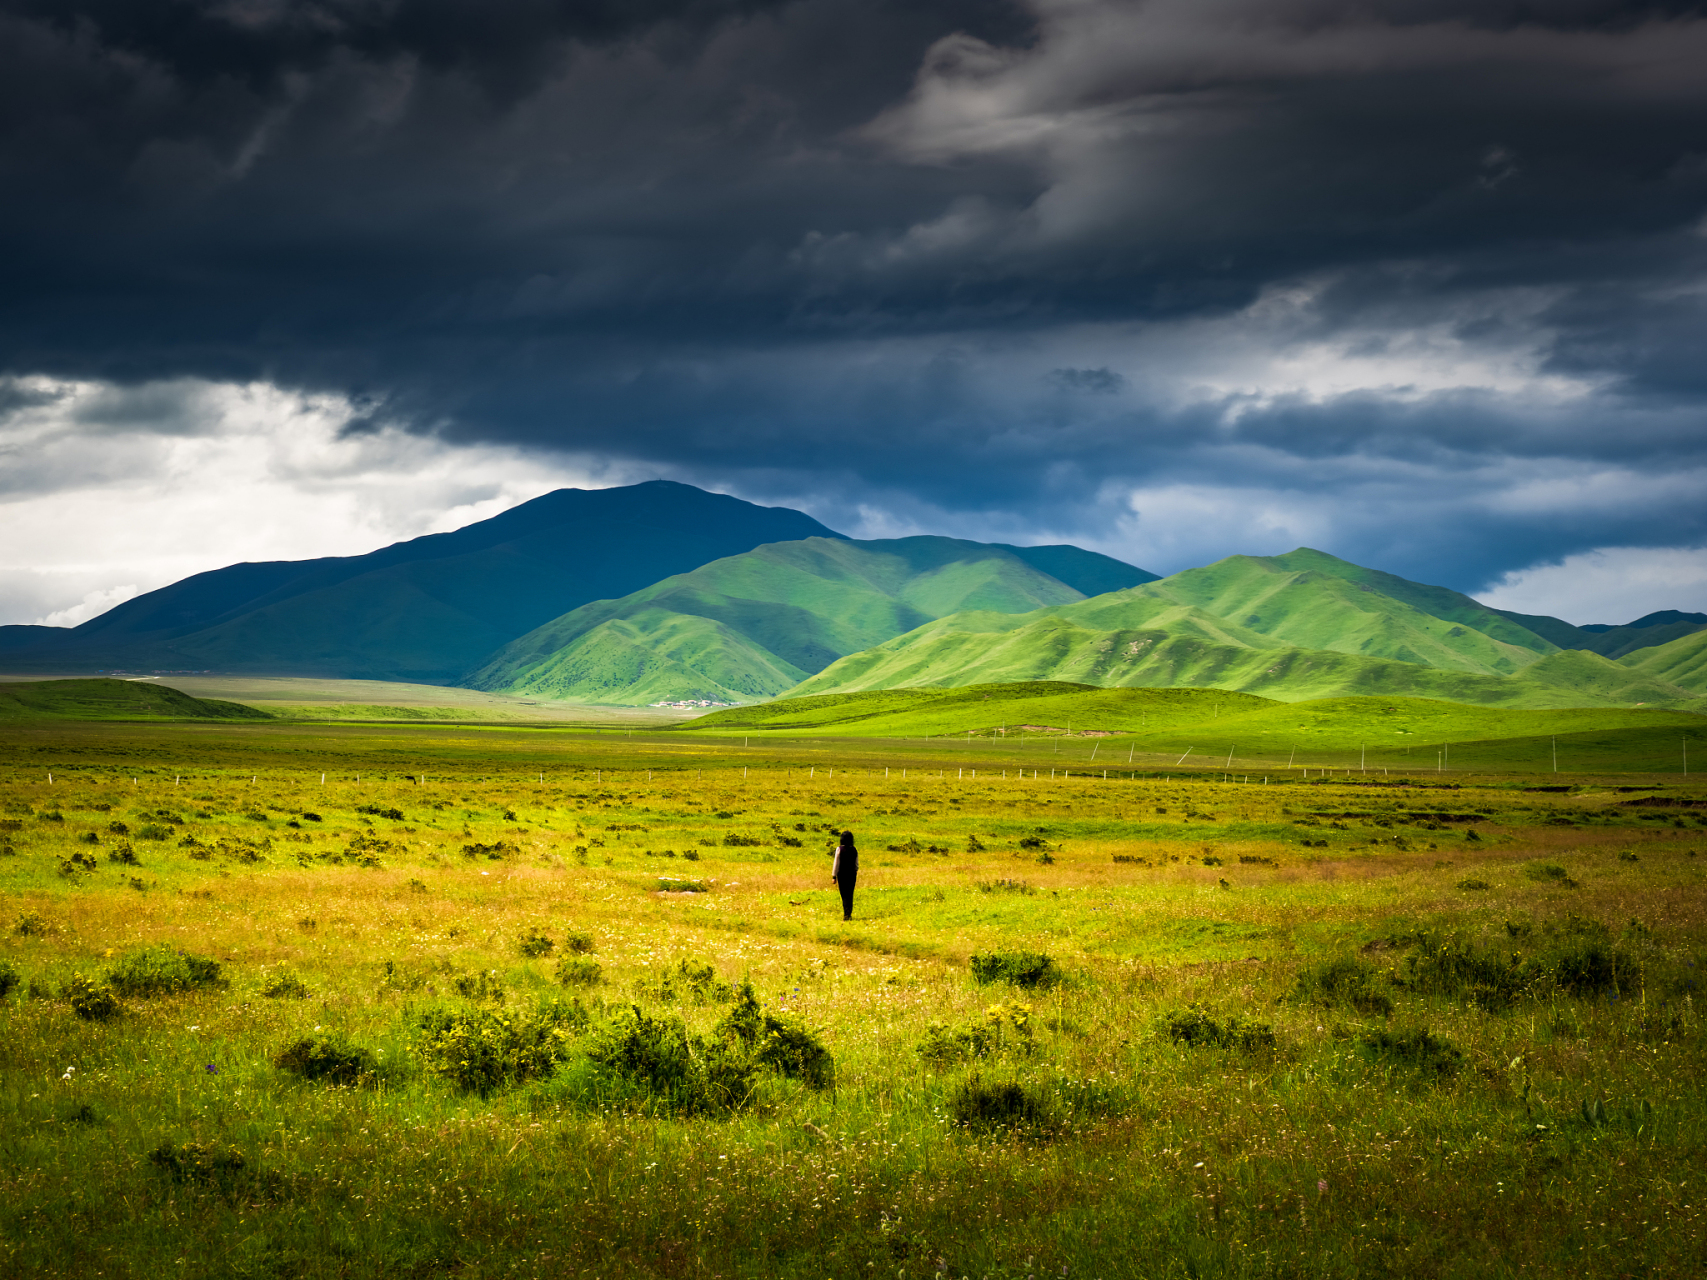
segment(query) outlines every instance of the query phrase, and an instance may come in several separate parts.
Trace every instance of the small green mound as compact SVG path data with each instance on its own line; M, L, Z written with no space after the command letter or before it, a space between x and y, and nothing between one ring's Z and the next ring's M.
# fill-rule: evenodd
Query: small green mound
M307 1080L339 1085L353 1085L373 1076L377 1068L376 1060L369 1051L334 1039L305 1037L292 1042L272 1058L275 1067Z
M277 972L267 977L261 986L260 993L263 997L297 999L306 998L310 993L308 986L296 975L285 972Z
M1428 1075L1447 1077L1456 1074L1463 1064L1464 1054L1448 1040L1434 1035L1426 1029L1394 1032L1384 1029L1364 1033L1359 1041L1367 1056L1378 1062L1414 1069Z
M1022 951L1004 951L1000 952L974 953L970 958L970 965L975 980L982 985L1001 982L1028 989L1050 987L1061 981L1064 975L1052 957L1045 953Z
M1172 1042L1192 1048L1218 1048L1250 1051L1274 1048L1277 1042L1275 1034L1269 1024L1247 1022L1235 1016L1222 1022L1210 1017L1195 1005L1183 1010L1171 1011L1162 1018L1162 1031Z
M561 958L556 967L556 978L562 984L568 986L590 986L598 984L602 979L602 965L598 961L586 956L572 955Z
M752 1099L758 1067L742 1045L725 1040L707 1040L690 1032L680 1017L672 1015L653 1017L634 1005L622 1011L595 1034L588 1052L593 1062L664 1109L685 1115L713 1115L741 1109Z
M108 1021L124 1011L109 986L97 984L82 974L74 974L64 988L62 994L78 1017L91 1021Z
M948 1098L948 1112L954 1123L975 1130L1046 1128L1054 1122L1053 1109L1047 1096L1035 1086L1019 1080L988 1081L976 1073L960 1084Z
M0 999L4 999L21 984L21 976L15 966L8 961L0 960Z
M818 1035L797 1018L789 1015L777 1016L763 1010L750 983L744 981L738 991L734 1006L715 1029L718 1038L743 1045L758 1063L786 1077L800 1080L810 1088L821 1091L834 1085L834 1058Z
M107 983L118 995L136 998L147 998L203 989L221 989L229 986L218 962L164 945L155 945L126 953L108 970Z
M1326 1007L1349 1007L1362 1014L1373 1016L1388 1016L1393 1010L1393 1000L1379 987L1379 976L1374 967L1355 957L1343 957L1318 964L1300 972L1294 989L1294 998L1302 1003Z
M1003 1053L1030 1054L1035 1048L1031 1024L1032 1007L1017 1000L996 1004L986 1009L983 1017L956 1028L933 1022L916 1048L922 1059L940 1068L972 1059L981 1059Z
M425 1012L417 1021L418 1051L428 1072L448 1081L460 1092L486 1097L503 1087L551 1075L568 1051L572 1034L565 1020L544 1012L532 1014L506 1009L448 1011L442 1009Z

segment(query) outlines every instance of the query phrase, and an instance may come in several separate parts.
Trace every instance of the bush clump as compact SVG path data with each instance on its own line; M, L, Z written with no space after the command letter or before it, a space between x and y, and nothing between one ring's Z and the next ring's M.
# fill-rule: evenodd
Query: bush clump
M1293 997L1303 1003L1326 1007L1349 1007L1366 1016L1388 1016L1393 1010L1393 1001L1379 986L1379 976L1374 967L1355 957L1343 957L1322 963L1299 973Z
M722 1113L741 1109L751 1100L758 1065L740 1042L723 1039L707 1040L691 1033L678 1015L654 1017L631 1005L595 1033L588 1051L592 1061L631 1086L640 1089L666 1109L686 1115Z
M178 1145L168 1140L161 1143L149 1156L150 1163L164 1172L176 1183L197 1185L228 1184L241 1176L248 1162L236 1147L221 1148L193 1142Z
M797 1018L787 1015L779 1017L762 1009L750 982L742 982L734 1006L716 1027L719 1039L740 1044L760 1064L786 1077L800 1080L809 1088L820 1091L834 1087L834 1058L818 1035Z
M97 984L82 974L74 974L62 991L63 998L67 1000L78 1017L92 1021L106 1021L118 1016L123 1010L109 986Z
M373 1076L378 1065L370 1051L333 1039L304 1037L292 1042L272 1058L273 1065L303 1079L339 1085L353 1085Z
M1640 985L1642 971L1640 962L1623 949L1614 947L1605 938L1590 936L1570 940L1533 961L1531 966L1535 980L1550 983L1571 996L1588 997L1607 992L1620 992Z
M1162 1031L1173 1042L1193 1048L1213 1048L1236 1049L1249 1051L1274 1048L1277 1038L1270 1024L1247 1022L1235 1016L1222 1022L1211 1017L1194 1005L1182 1010L1175 1010L1163 1016Z
M596 950L595 941L591 934L582 932L572 932L566 934L563 940L563 947L566 952L581 954L589 954Z
M505 1009L452 1011L440 1009L423 1013L417 1022L418 1050L428 1072L450 1082L458 1091L486 1097L500 1088L551 1074L570 1049L571 1031L564 1018L554 1017L549 1011L533 1014Z
M594 986L602 980L602 966L599 961L583 955L570 955L560 959L556 967L556 976L559 983L568 986Z
M222 989L229 986L217 961L162 945L156 945L132 951L120 957L107 973L107 983L118 995L139 998L146 998L203 989Z
M264 980L260 990L262 996L268 998L284 998L297 999L306 998L310 993L308 986L296 975L281 971L271 974Z
M1448 1040L1423 1029L1395 1032L1384 1028L1361 1035L1360 1042L1366 1054L1375 1060L1418 1070L1426 1074L1442 1077L1454 1075L1462 1066L1465 1055Z
M1397 985L1421 994L1463 999L1492 1013L1509 1008L1524 994L1530 979L1517 955L1502 956L1479 948L1467 940L1425 933L1419 936L1394 979Z
M1050 987L1061 981L1064 975L1051 956L1040 952L1013 951L1004 952L974 953L970 958L971 970L976 981L984 985L1001 982L1028 989Z
M982 1018L955 1028L936 1023L930 1025L918 1047L919 1055L933 1065L941 1067L973 1059L987 1058L1003 1052L1031 1053L1035 1046L1031 1024L1031 1006L1017 1000L993 1005L986 1009Z
M714 966L708 962L683 958L674 969L665 966L657 975L642 979L636 984L639 995L663 1002L677 1002L687 999L699 1005L710 1002L727 1003L735 997L735 988L720 978Z
M22 980L21 976L15 966L8 961L0 960L0 999L3 999L19 986Z
M529 930L518 939L517 948L523 956L531 958L547 955L554 949L555 941L539 930Z
M975 1073L960 1084L948 1098L949 1115L955 1123L976 1130L1007 1128L1024 1128L1035 1129L1047 1127L1053 1122L1053 1110L1047 1097L1038 1088L1016 1080L990 1081Z

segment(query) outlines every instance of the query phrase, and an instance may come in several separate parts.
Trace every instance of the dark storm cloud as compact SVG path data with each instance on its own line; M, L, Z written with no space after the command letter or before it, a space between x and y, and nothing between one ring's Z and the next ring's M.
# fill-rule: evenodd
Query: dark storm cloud
M865 506L1084 534L1121 512L1124 490L1241 489L1340 512L1331 549L1403 572L1450 555L1454 585L1473 587L1521 564L1590 547L1704 540L1701 494L1678 477L1707 476L1701 308L1707 271L1707 5L1673 3L1255 0L880 3L816 0L476 4L445 0L130 4L0 0L0 173L17 197L0 203L0 368L111 379L258 378L365 399L369 422L622 458L679 477L853 513Z

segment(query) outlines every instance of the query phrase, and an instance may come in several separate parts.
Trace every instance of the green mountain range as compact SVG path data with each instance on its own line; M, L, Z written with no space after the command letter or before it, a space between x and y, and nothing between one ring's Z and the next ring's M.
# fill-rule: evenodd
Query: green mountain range
M845 655L861 651L932 619L969 609L1016 613L1087 598L1083 587L1138 584L1156 576L1075 547L1022 548L922 536L873 541L821 538L771 544L676 575L619 599L597 601L570 612L508 644L467 682L476 688L567 700L642 703L675 700L745 701L775 696Z
M1407 695L1490 705L1534 707L1649 705L1707 709L1707 688L1698 684L1701 632L1616 662L1586 650L1565 650L1511 618L1458 593L1370 571L1307 548L1277 557L1235 557L1120 592L1022 614L971 612L949 615L831 665L790 692L791 696L913 686L956 686L1008 681L1062 680L1104 686L1191 686L1241 690L1290 700L1354 694Z
M232 565L138 597L78 627L0 626L0 666L19 673L218 672L456 684L535 697L623 705L676 701L747 702L781 696L1060 680L1093 686L1215 688L1290 700L1357 695L1416 696L1501 707L1642 706L1707 709L1707 614L1661 611L1622 625L1575 626L1558 619L1491 609L1458 592L1361 567L1305 547L1274 557L1235 556L1165 578L1075 546L1020 547L936 537L851 541L802 514L662 481L600 491L560 490L463 529L402 542L364 556Z
M195 670L453 683L515 637L591 600L620 596L710 561L775 541L840 536L797 510L759 506L682 484L656 481L622 488L556 491L459 530L412 539L362 556L236 565L197 575L127 602L76 628L0 627L0 651L8 671Z

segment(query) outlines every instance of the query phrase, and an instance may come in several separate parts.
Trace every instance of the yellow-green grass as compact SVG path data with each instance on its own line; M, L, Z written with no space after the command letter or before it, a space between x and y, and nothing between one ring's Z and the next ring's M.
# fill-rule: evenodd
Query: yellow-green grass
M1695 1187L1707 1126L1695 966L1706 960L1707 790L1671 775L1473 774L1229 784L1195 775L1020 780L1013 750L1007 778L959 776L975 747L875 742L725 748L672 735L272 724L253 727L74 726L9 733L0 744L5 959L24 981L0 1009L0 1271L19 1274L994 1276L1687 1274L1707 1247ZM676 1118L596 1093L584 1061L486 1098L458 1093L423 1071L414 1019L426 1006L463 1007L454 979L495 972L514 1010L553 996L614 1010L633 1003L708 1031L727 1008L645 996L651 978L689 957L818 1027L837 1063L833 1094L766 1078L752 1107L731 1117ZM1420 931L1461 936L1486 950L1537 955L1580 935L1588 920L1642 967L1613 1000L1538 990L1500 1013L1393 985L1390 1017L1292 999L1299 971L1338 956L1401 972ZM57 994L76 972L96 978L132 948L161 942L221 961L230 989L125 1003L113 1022L83 1022ZM977 1132L949 1124L949 1101L971 1075L1029 1084L1059 1105L1054 1126ZM962 1028L1015 1001L1029 1006L1033 1045L972 1065L932 1065L916 1052L933 1021ZM292 1038L335 1033L381 1056L370 1087L309 1085L270 1064ZM1163 1018L1191 1006L1272 1026L1272 1049L1187 1048L1163 1034ZM991 948L1049 951L1069 979L1042 993L976 986L967 960ZM1465 1055L1446 1077L1372 1058L1361 1038L1383 1029L1428 1029ZM148 1156L166 1142L240 1151L249 1179L177 1183ZM864 853L855 921L844 925L826 878L829 831L856 829ZM562 988L552 974L570 933L591 934L602 982ZM302 1000L260 994L282 970L310 988ZM334 864L360 836L380 866ZM658 893L667 876L710 882L703 894ZM550 956L520 954L532 932L555 940ZM97 865L61 875L73 852Z

